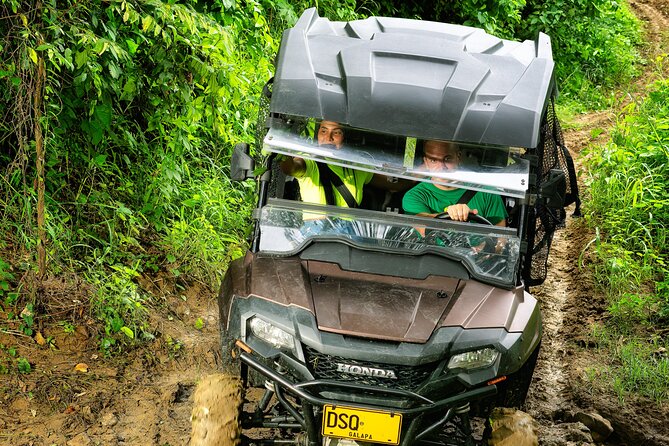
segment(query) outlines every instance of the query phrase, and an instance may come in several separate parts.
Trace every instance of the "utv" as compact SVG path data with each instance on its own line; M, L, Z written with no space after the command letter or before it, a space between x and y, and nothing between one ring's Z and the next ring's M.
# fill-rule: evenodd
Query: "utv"
M550 38L541 33L535 41L518 42L500 39L472 27L379 16L350 22L328 21L311 8L283 35L274 77L265 90L258 147L238 143L232 156L231 176L237 180L256 178L258 198L248 252L229 266L218 298L223 356L227 371L239 377L237 397L217 404L233 408L221 423L230 431L223 443L321 445L337 444L468 445L481 441L481 433L471 431L472 420L486 416L494 406L517 407L524 403L543 336L539 304L527 289L544 281L553 231L565 222L565 206L578 199L573 163L565 147L552 102L556 94ZM287 156L373 173L390 181L431 182L501 196L509 217L505 228L479 219L461 222L405 214L400 203L403 193L365 187L362 205L356 208L302 202L296 180L282 172L278 164ZM427 139L458 142L463 158L457 170L428 173L423 162L422 142ZM339 148L317 145L315 133L321 120L336 121L345 129L345 143Z

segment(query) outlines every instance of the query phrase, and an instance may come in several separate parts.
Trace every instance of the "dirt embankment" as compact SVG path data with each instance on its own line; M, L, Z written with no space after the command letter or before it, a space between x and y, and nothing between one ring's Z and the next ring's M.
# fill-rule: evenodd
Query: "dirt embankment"
M63 304L54 320L74 318L79 322L73 332L55 324L38 327L43 338L52 342L39 345L33 338L18 335L16 330L0 331L0 343L4 352L15 346L18 355L27 358L32 366L32 373L0 375L0 445L14 446L27 445L186 445L190 434L190 415L195 384L201 377L216 372L220 361L218 349L218 314L214 292L195 284L181 292L169 279L159 278L141 280L142 287L157 296L161 304L151 309L151 326L155 328L155 339L151 345L121 358L102 358L93 340L92 324L87 324L85 313L76 313L70 301L86 302L85 290L74 281L51 281L41 289L43 302ZM601 318L605 304L595 291L590 277L579 266L579 257L591 237L578 219L570 219L567 228L559 233L554 242L548 279L545 284L533 290L542 302L545 326L545 336L527 411L540 422L541 445L588 445L591 440L570 413L578 411L597 412L612 423L615 431L605 444L669 445L669 409L646 401L632 400L621 406L616 397L584 379L585 371L598 357L588 348L588 326ZM651 44L648 49L648 60L655 53L667 52L666 32L669 28L669 1L648 0L632 2L634 10L646 22ZM577 126L564 133L578 164L581 149L592 143L602 143L613 120L612 111L582 115ZM643 77L632 94L641 93L649 77ZM590 132L599 127L603 132ZM204 321L202 328L197 319Z
M74 332L66 333L62 325L42 326L39 331L45 339L52 339L52 347L39 345L31 338L0 333L0 344L17 347L17 355L26 357L33 366L32 373L21 375L0 375L1 396L0 415L0 445L14 446L27 445L182 445L187 444L190 433L190 417L194 385L201 377L216 372L218 365L218 311L213 292L195 284L180 293L173 282L157 278L152 281L142 279L142 286L159 297L160 306L151 309L150 327L155 327L155 341L149 346L120 358L102 358L94 341L85 317L76 316L81 322ZM44 290L43 300L61 299L64 294L78 299L77 290L72 284L54 281ZM199 317L204 323L204 328L195 329Z

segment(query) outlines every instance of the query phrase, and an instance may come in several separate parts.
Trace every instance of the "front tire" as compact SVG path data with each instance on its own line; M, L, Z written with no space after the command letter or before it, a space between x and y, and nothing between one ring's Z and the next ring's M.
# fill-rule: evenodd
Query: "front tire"
M540 349L540 343L520 369L498 385L498 391L497 395L482 400L473 404L473 413L475 417L488 418L494 408L499 407L523 409L533 375Z
M198 384L194 394L194 401L191 419L191 433L190 446L236 446L240 443L241 429L239 421L240 411L243 403L242 386L238 378L223 374L218 374L205 377Z
M540 344L539 344L522 367L517 372L510 376L508 380L500 385L500 392L498 395L496 407L501 407L521 409L524 407L526 399L533 376L540 350Z

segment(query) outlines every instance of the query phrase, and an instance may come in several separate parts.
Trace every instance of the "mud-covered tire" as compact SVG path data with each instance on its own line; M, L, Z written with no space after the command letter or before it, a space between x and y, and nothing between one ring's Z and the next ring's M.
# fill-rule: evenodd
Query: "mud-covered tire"
M228 334L224 323L221 322L219 326L221 355L221 368L224 373L234 376L239 376L240 368L240 362L238 358L233 357L232 353L236 339Z
M221 361L221 368L224 373L246 379L249 386L254 387L263 387L266 379L263 375L253 369L247 368L247 372L248 376L244 377L241 376L241 360L238 358L233 356L232 352L235 348L236 338L229 335L224 324L220 322Z
M498 385L498 394L477 402L472 405L472 414L478 417L487 418L495 407L501 407L522 409L526 399L540 350L540 343L535 349L528 359L518 371L508 377L509 378Z
M501 407L521 409L524 407L526 399L532 379L538 358L540 349L540 344L539 344L522 367L517 372L510 376L508 380L500 385L500 391L497 397L496 407Z
M241 430L239 419L241 406L243 402L242 386L238 378L223 374L215 374L203 378L198 384L195 391L191 422L191 429L190 446L236 446L240 443Z

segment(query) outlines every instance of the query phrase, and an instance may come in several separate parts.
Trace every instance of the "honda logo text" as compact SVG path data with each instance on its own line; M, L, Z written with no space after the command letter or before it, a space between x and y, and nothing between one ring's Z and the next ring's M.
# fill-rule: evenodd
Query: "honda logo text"
M349 364L337 363L337 371L339 372L352 374L365 376L386 378L397 379L397 376L393 370L388 370L377 368L354 365Z

